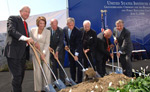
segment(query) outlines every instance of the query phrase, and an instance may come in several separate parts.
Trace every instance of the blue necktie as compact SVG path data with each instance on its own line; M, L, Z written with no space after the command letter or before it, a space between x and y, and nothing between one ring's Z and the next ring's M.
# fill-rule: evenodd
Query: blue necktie
M68 32L69 40L71 35L71 30L69 29L68 28Z

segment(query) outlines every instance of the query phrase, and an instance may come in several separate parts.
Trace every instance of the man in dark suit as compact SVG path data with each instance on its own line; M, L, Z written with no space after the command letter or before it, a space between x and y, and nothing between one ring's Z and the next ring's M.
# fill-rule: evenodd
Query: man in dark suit
M110 41L110 38L112 34L112 31L109 29L105 30L105 31L98 34L97 36L97 40L96 55L96 67L98 72L101 76L101 77L105 76L106 72L106 62L111 55L112 57L112 54L110 54L110 48L113 47L113 46Z
M83 23L83 27L80 29L82 33L82 41L83 45L84 53L86 53L89 58L90 61L94 69L95 69L94 59L95 57L95 50L97 43L96 44L97 38L96 32L92 29L91 28L91 22L89 20L85 20ZM85 68L88 68L88 61L85 55L83 55L84 65Z
M58 20L56 19L51 19L51 24L50 22L51 27L46 28L49 30L50 30L51 34L50 47L55 51L55 55L53 56L54 55L50 54L50 58L52 66L52 70L53 70L57 78L58 78L57 65L58 64L54 56L57 56L55 57L59 59L61 64L62 64L63 67L64 63L64 58L65 54L64 45L64 35L63 30L59 27L58 26ZM60 66L59 69L59 73L60 79L64 82L65 82L64 75L63 71L62 70Z
M116 27L114 29L113 34L114 38L114 42L119 44L119 53L116 54L120 57L120 61L123 69L123 73L128 76L131 77L132 75L132 71L131 56L133 47L132 42L130 36L130 32L124 27L124 23L123 20L120 20L116 21Z
M30 8L28 6L24 6L20 11L20 16L11 16L8 18L7 25L7 35L5 51L5 55L7 59L9 69L13 77L12 82L12 92L22 92L22 87L21 87L24 76L25 67L26 57L27 56L29 55L29 50L27 42L29 43L33 43L33 42L32 38L29 38L29 36L28 27L26 22L24 22L29 16L30 12Z
M78 83L82 82L82 70L81 66L77 63L76 62L78 59L82 64L81 60L82 62L82 50L83 52L81 38L81 33L77 27L75 27L75 22L74 18L68 18L67 21L67 28L66 26L63 30L65 35L65 44L66 44L65 48L70 48L71 52L75 55L74 59L69 53L68 57L69 55L70 66L70 70L71 76L74 81L76 80L76 64L78 68L77 81Z

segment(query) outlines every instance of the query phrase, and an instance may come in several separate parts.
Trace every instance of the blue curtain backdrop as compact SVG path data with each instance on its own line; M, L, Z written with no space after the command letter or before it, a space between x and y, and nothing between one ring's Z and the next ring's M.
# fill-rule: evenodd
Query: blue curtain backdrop
M146 53L142 53L144 59L145 58L150 58L150 0L68 0L69 17L71 17L75 18L75 24L78 28L82 27L83 21L86 20L90 20L91 22L91 26L97 33L97 34L101 32L101 10L107 10L107 24L109 29L113 30L113 29L115 26L115 22L119 19L125 20L124 21L125 26L131 33L131 38L133 42L134 48L135 50L144 49L148 52ZM113 38L111 38L112 43L113 42Z
M119 19L120 19L124 20L125 24L125 27L128 28L131 33L131 38L133 42L136 47L135 49L146 49L147 51L148 56L150 56L149 54L150 52L150 0L134 0L136 1L130 0L90 0L68 0L69 12L69 17L71 17L75 18L76 26L80 28L81 26L82 28L83 21L88 19L89 20L91 21L91 26L97 33L101 32L101 10L107 10L107 20L108 28L112 30L115 26L115 22Z

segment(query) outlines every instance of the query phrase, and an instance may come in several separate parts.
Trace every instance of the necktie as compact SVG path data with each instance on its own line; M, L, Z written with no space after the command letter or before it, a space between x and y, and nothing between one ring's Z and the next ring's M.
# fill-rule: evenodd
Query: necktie
M69 38L70 39L71 34L71 30L69 28L68 32Z
M26 33L27 38L28 36L28 34L26 22L24 20L24 25Z
M110 49L109 42L108 38L106 38L107 44L107 51L110 52Z

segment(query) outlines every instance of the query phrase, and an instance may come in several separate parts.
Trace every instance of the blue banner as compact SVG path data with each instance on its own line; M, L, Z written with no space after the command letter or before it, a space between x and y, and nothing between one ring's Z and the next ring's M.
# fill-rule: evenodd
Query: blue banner
M107 21L105 25L107 25L109 29L113 30L114 26L115 28L115 23L118 19L122 19L124 22L125 26L131 33L131 38L133 42L134 48L136 50L141 49L145 49L147 52L145 56L145 58L149 58L150 56L150 0L134 0L136 1L130 0L89 0L68 0L69 8L69 16L75 18L76 26L80 28L81 27L83 26L83 21L88 19L89 20L91 21L91 26L97 33L101 32L101 20L102 22L101 15L101 10L107 10L107 17L106 15Z

